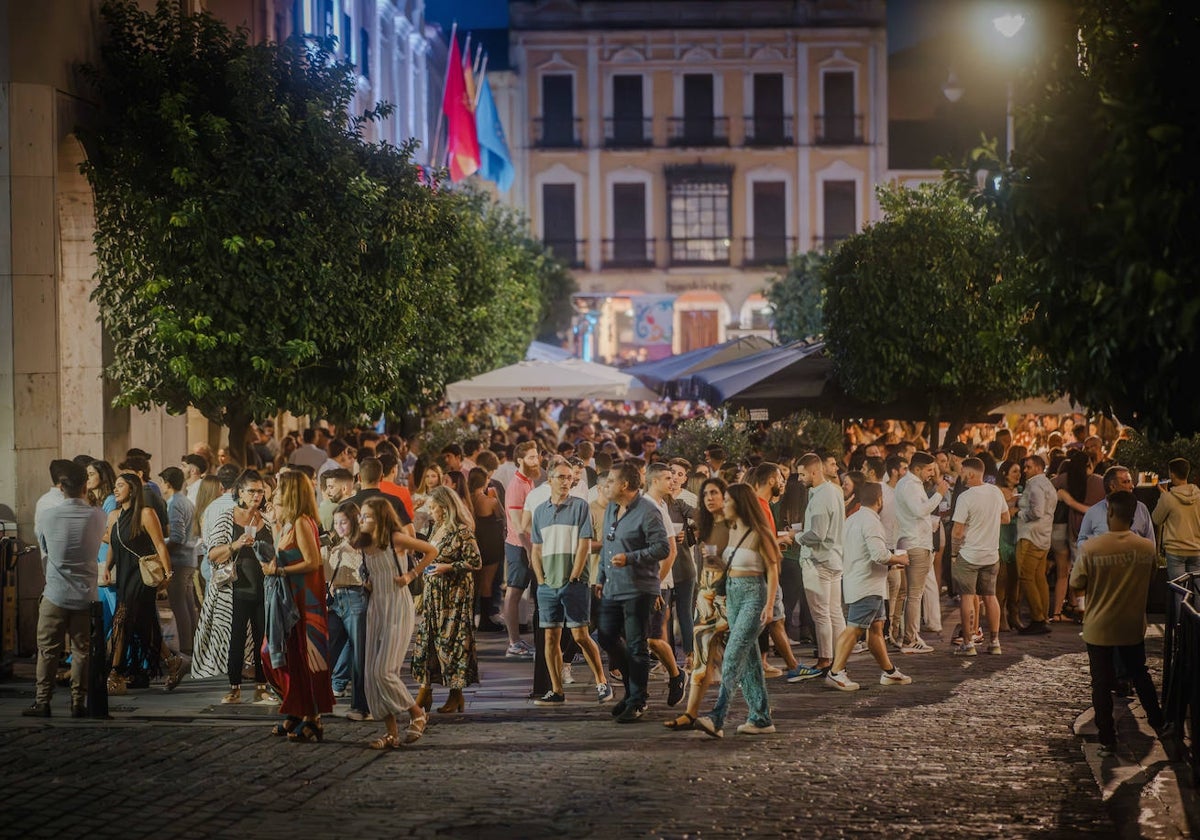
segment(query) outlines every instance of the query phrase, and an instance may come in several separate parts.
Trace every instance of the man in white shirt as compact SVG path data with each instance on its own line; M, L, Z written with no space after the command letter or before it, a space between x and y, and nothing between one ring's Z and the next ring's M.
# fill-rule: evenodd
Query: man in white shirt
M996 588L999 565L1000 526L1011 521L1007 501L998 487L983 482L984 466L981 460L971 457L962 461L960 472L966 489L959 494L953 516L952 551L952 576L960 597L963 642L954 653L959 655L976 656L974 639L979 626L978 600L982 597L987 614L990 635L989 654L1000 654L999 627L1000 611Z
M907 551L909 564L906 570L906 594L904 600L901 651L906 654L932 653L933 649L919 635L922 597L926 579L932 569L933 543L929 518L937 509L949 488L945 479L938 477L938 468L933 456L925 452L915 452L910 460L908 473L898 481L895 488L897 531L897 548ZM926 490L926 484L935 487L932 496Z
M198 495L202 478L208 473L208 463L202 456L194 453L189 453L182 458L180 467L184 473L185 493L188 499L194 506L198 500Z
M668 674L668 706L674 707L683 697L685 685L685 675L676 662L674 652L666 640L664 622L667 616L674 582L671 570L674 564L679 548L666 499L674 488L674 479L669 466L661 462L648 465L646 472L646 496L657 508L668 536L669 554L660 564L661 595L651 613L647 637L647 643L651 653L662 665Z
M895 668L888 654L883 635L888 570L892 567L904 567L908 563L906 555L893 553L886 544L886 533L879 516L882 505L882 484L870 481L860 488L858 496L860 507L845 523L843 545L843 589L848 611L847 626L837 638L833 662L825 679L827 686L844 691L856 691L860 685L850 679L845 669L853 649L866 631L868 648L882 671L879 683L884 686L908 685L913 680Z
M896 516L895 489L899 481L908 471L908 461L898 454L891 454L885 460L885 479L881 485L883 497L883 508L880 517L885 529L885 536L889 550L896 550L899 528ZM900 648L903 634L902 629L901 609L902 599L905 593L903 568L896 566L891 566L888 573L888 618L886 632L888 642L898 652Z
M801 546L801 567L806 597L813 620L817 643L818 658L815 666L799 665L788 678L788 682L797 682L820 675L833 664L834 641L845 628L842 606L842 542L845 517L844 497L840 486L828 478L828 464L833 458L824 458L814 453L806 453L797 464L809 485L809 496L804 518L804 531L795 539Z
M67 498L60 487L64 477L68 476L72 469L73 462L62 459L56 459L51 461L49 469L52 485L50 489L39 498L35 505L34 526L35 538L44 559L48 554L48 550L43 527L44 514L50 509L63 503Z
M1056 491L1045 472L1046 462L1040 455L1029 455L1022 466L1026 484L1018 503L1016 560L1018 569L1020 592L1030 606L1030 624L1017 630L1026 635L1050 633L1047 617L1049 594L1046 572L1052 532L1054 512L1058 501Z
M289 465L305 465L311 467L315 476L328 458L328 454L324 449L317 446L315 442L318 438L318 430L313 428L306 428L301 433L303 444L292 453L289 459Z

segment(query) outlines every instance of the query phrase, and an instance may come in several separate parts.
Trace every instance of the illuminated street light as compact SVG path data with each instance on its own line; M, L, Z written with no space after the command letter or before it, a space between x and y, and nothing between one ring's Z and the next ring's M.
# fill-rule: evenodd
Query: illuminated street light
M1017 13L1009 13L993 18L992 23L997 32L1010 41L1017 35L1024 26L1026 19L1024 15ZM1006 122L1006 158L1011 161L1015 137L1013 98L1013 84L1011 75L1007 83Z
M1025 24L1026 18L1020 14L1005 14L1005 15L994 18L992 22L997 31L1006 38L1012 39Z
M942 87L942 91L946 99L951 103L956 103L961 99L965 92L965 88L961 85L954 71L950 70L948 78Z

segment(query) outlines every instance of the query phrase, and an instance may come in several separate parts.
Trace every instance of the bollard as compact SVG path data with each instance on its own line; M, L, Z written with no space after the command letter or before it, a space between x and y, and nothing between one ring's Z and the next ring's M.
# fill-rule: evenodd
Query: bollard
M106 642L103 605L99 600L90 604L90 627L91 633L87 693L89 718L106 720L110 719L107 689L107 678L111 664Z

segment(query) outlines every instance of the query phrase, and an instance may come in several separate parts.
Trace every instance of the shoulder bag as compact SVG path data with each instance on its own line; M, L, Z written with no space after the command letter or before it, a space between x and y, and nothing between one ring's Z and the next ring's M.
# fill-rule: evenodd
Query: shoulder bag
M143 584L148 587L157 588L166 578L166 570L158 555L155 553L147 555L136 555L139 569ZM134 554L123 541L119 522L116 529L119 543L128 554Z
M408 586L411 596L415 599L422 595L424 584L423 575L414 575ZM396 575L399 576L405 573L402 569L398 556L393 546L389 545L389 551L391 554ZM415 563L410 561L409 566L409 571L413 570Z
M716 596L723 597L727 595L727 583L732 562L737 550L739 549L752 530L748 528L729 555L729 557L722 575L718 580L713 583L712 590Z

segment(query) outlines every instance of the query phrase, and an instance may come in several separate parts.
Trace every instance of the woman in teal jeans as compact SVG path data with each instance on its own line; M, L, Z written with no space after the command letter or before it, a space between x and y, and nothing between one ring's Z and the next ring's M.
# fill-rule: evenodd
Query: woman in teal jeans
M715 738L721 738L732 691L741 686L749 711L747 721L736 728L739 734L770 734L774 731L757 642L758 635L772 617L775 590L778 585L781 557L774 533L752 489L747 484L734 484L728 488L725 506L726 519L731 523L728 546L723 557L728 566L726 599L729 630L722 667L722 681L716 704L708 715L697 718L694 726Z

